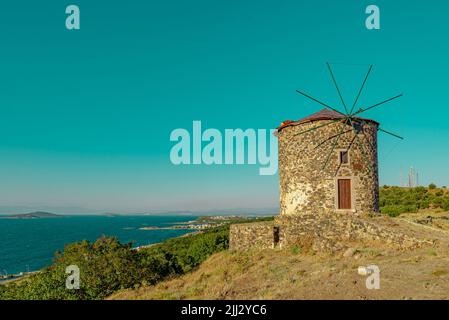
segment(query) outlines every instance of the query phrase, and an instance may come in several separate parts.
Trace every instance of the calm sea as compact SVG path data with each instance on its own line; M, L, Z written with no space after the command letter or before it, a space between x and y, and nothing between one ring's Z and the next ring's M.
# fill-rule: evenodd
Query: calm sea
M86 239L92 241L104 235L117 237L122 243L133 242L134 246L145 245L160 242L166 239L179 236L192 231L187 229L177 230L140 230L139 228L147 226L156 226L160 227L173 225L178 222L184 222L196 219L196 216L118 216L114 217L100 216L66 216L59 218L17 219L0 219L0 273L17 273L23 271L35 271L51 264L55 251L63 249L65 244Z

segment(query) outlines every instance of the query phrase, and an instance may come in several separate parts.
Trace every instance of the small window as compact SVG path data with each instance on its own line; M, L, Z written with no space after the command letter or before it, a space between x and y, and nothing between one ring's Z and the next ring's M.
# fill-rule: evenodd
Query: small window
M343 164L348 164L349 161L348 156L348 151L340 151L340 163Z

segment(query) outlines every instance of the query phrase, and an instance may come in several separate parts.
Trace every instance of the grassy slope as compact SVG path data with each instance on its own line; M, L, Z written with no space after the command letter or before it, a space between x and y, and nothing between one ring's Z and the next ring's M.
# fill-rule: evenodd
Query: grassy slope
M449 299L449 233L427 226L423 226L408 222L402 218L394 220L394 225L403 231L407 230L423 237L438 239L438 245L434 247L427 247L411 251L402 252L387 248L371 247L355 247L359 250L353 257L333 256L324 256L302 253L296 254L289 250L272 250L241 252L224 251L213 255L192 272L180 277L164 281L154 286L143 287L137 290L126 290L113 295L110 299L314 299L406 299L411 298L430 299ZM376 264L381 268L381 290L368 290L365 286L365 278L357 274L357 266ZM422 217L429 216L429 211L424 211Z

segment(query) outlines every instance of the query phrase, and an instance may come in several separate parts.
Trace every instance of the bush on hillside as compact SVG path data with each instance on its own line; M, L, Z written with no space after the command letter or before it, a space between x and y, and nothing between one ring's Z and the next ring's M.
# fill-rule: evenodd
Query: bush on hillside
M449 199L446 199L443 205L443 210L448 211L449 211Z
M381 213L386 214L392 217L396 217L403 213L407 213L416 212L418 208L414 205L388 205L390 206L385 206L381 208Z
M156 251L162 254L173 256L173 269L171 270L171 274L179 274L191 271L191 270L197 266L213 253L227 249L229 244L229 226L209 230L207 233L197 235L193 237L185 237L169 239L161 244L142 250L138 253L145 259L145 256L154 256Z
M0 285L0 299L31 300L76 300L83 299L87 300L102 299L116 291L122 289L138 287L142 284L154 284L168 277L181 274L191 270L197 266L211 254L228 248L229 227L221 227L199 234L186 237L170 239L154 246L137 251L131 248L131 244L122 244L115 238L103 237L92 243L88 241L83 241L67 245L62 253L58 252L52 265L38 273L20 281L5 285ZM66 268L70 265L77 265L80 270L80 289L74 290L66 289Z
M134 253L131 249L131 244L122 245L114 238L102 237L93 243L83 241L66 245L63 253L57 252L54 262L51 266L36 274L16 284L8 285L5 291L6 298L19 299L42 299L46 300L61 299L100 299L120 289L133 287L139 276L139 268L135 262ZM66 280L69 274L66 274L66 268L71 265L76 265L80 270L80 290L70 290L66 288Z
M387 188L383 186L380 191L379 205L382 213L388 214L394 216L406 212L415 212L419 209L434 208L441 208L445 210L449 210L449 193L444 189L434 189L422 187L408 188L391 186Z

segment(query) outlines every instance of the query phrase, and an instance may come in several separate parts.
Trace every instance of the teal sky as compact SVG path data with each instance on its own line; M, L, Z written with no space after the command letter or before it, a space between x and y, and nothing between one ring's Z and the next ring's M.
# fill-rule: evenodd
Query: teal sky
M0 14L0 207L17 208L25 206L35 209L49 207L126 212L135 212L153 209L269 208L278 206L278 176L259 176L257 165L233 166L175 166L170 163L170 132L177 128L191 129L193 120L201 120L205 128L274 128L285 119L298 119L322 108L295 93L295 89L302 89L339 108L338 97L328 75L325 62L336 62L334 71L347 101L352 101L369 65L375 65L359 103L366 106L403 92L404 98L369 111L364 115L380 122L384 128L398 133L406 138L403 142L379 133L380 184L400 184L400 171L416 166L422 184L449 185L448 159L449 155L449 81L449 2L444 0L422 1L367 1L359 0L337 1L197 1L74 1L10 1L2 3ZM65 6L76 3L81 9L81 31L70 31L65 28ZM365 25L365 7L370 4L379 5L381 13L381 30L366 30Z

